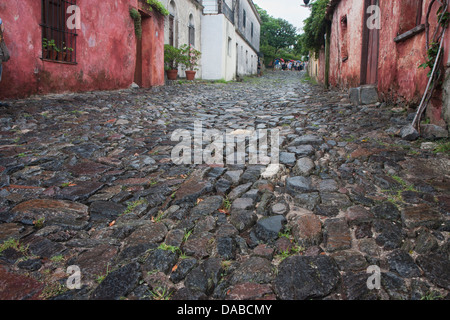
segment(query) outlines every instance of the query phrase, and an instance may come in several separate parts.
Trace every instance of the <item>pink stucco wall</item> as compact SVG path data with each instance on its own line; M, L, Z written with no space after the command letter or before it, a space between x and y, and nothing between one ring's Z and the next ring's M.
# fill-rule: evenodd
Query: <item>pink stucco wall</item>
M401 32L400 27L404 18L416 16L416 10L406 10L404 5L408 0L395 1L387 0L380 0L381 18L381 26L379 44L378 75L378 91L383 100L392 101L405 100L414 105L419 103L425 90L428 80L427 75L428 71L418 67L427 60L426 59L425 31L405 41L397 43L393 41ZM330 84L336 87L345 88L356 87L360 85L362 46L362 40L364 9L364 1L358 0L342 0L336 7L333 14L330 53ZM442 96L440 92L436 92L436 97L432 102L428 112L433 122L441 122ZM341 52L343 45L342 28L340 28L341 18L347 14L347 47L349 54L349 59L343 63ZM436 12L439 7L437 2L432 12L430 22L432 32L436 25ZM448 30L444 44L445 56L448 56L450 48L450 30ZM422 23L424 23L426 14L430 0L424 0L422 16Z
M133 83L136 61L136 40L134 30L134 24L129 13L130 6L138 7L138 0L117 0L113 1L87 0L78 0L77 4L81 10L81 29L77 31L77 65L72 65L50 62L41 60L42 51L41 38L41 1L31 0L0 2L0 16L5 24L5 41L11 53L11 60L4 64L3 78L0 84L0 98L17 98L37 94L117 89L129 87ZM145 42L152 54L143 65L147 68L144 73L148 75L145 82L145 86L164 85L163 52L163 19L156 12L151 18L149 31L153 32L145 36ZM156 31L160 32L156 38Z
M362 49L361 41L362 37L363 17L363 1L359 0L354 0L350 1L341 1L334 13L331 29L330 58L330 66L329 77L330 85L337 87L346 88L355 87L359 86L360 80L361 53ZM341 28L341 18L347 15L347 35L346 40L349 59L343 63L342 59L342 46L343 36Z

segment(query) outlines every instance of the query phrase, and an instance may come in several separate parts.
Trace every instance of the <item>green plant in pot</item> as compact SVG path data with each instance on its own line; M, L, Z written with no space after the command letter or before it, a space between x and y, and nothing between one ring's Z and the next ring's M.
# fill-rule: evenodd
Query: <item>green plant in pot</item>
M73 48L69 47L68 47L63 43L64 46L62 51L63 57L63 61L70 62L72 61L72 54L74 50Z
M187 80L194 80L196 72L196 70L198 70L199 61L201 56L201 52L197 50L191 45L186 44L180 47L181 52L185 58L184 65L186 69L186 76Z
M167 73L167 76L169 80L176 80L177 78L178 70L178 66L181 64L185 64L186 59L185 57L181 52L181 50L170 45L166 44L165 46L164 55L164 67Z
M48 56L50 60L57 60L57 58L59 50L56 46L55 41L54 39L51 40L47 42L47 47L49 55Z

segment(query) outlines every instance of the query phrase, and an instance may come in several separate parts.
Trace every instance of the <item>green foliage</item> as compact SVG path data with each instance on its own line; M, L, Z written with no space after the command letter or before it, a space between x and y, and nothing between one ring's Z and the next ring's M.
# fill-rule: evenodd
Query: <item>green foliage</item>
M170 70L177 69L179 64L185 64L186 60L186 56L184 55L183 54L181 50L172 46L168 44L166 44L164 48L164 56L165 70Z
M160 1L156 0L147 0L147 4L149 4L151 8L155 9L158 12L164 16L168 16L169 14L169 12Z
M131 8L130 11L130 15L134 22L135 32L136 35L138 39L141 39L142 37L142 26L141 24L142 20L141 15L136 8Z
M270 16L267 11L255 5L261 18L261 39L260 50L264 55L266 62L272 61L279 56L283 56L287 59L290 59L283 54L289 53L293 58L295 55L291 48L296 44L297 38L297 31L295 27L287 21L283 19Z
M317 55L325 43L324 37L326 33L327 25L326 15L326 11L329 0L315 0L311 5L311 15L305 21L304 34L301 38L301 42L302 50L308 50L313 51Z
M184 57L184 61L183 63L187 70L193 70L191 71L197 70L197 67L201 56L201 52L197 50L192 46L187 44L185 44L180 47L181 53Z

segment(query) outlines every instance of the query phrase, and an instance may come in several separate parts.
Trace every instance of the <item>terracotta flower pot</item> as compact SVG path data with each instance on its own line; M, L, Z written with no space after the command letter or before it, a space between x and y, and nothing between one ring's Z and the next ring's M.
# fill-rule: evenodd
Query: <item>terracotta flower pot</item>
M177 78L178 70L176 69L172 69L174 70L167 70L166 73L167 71L167 76L169 80L176 80Z
M50 50L49 53L49 59L52 60L57 60L58 52L54 50Z
M69 62L73 61L72 60L72 52L68 51L69 52L65 52L65 54L64 61Z
M191 71L187 70L185 71L186 73L186 79L189 80L194 80L196 73L196 71Z

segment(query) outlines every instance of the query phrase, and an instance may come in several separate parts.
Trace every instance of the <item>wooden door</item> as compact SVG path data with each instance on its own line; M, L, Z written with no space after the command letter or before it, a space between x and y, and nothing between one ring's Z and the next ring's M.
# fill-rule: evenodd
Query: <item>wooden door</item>
M375 5L379 5L379 0L365 0L364 11L363 31L362 48L361 73L361 85L370 84L377 84L378 80L378 71L379 49L379 42L380 30L377 28L368 28L367 22L373 13L369 12L368 11L369 6Z
M137 38L136 45L137 43L136 52L136 64L135 69L134 82L141 87L142 87L143 81L143 74L142 70L143 66L142 59L142 38L140 39Z

